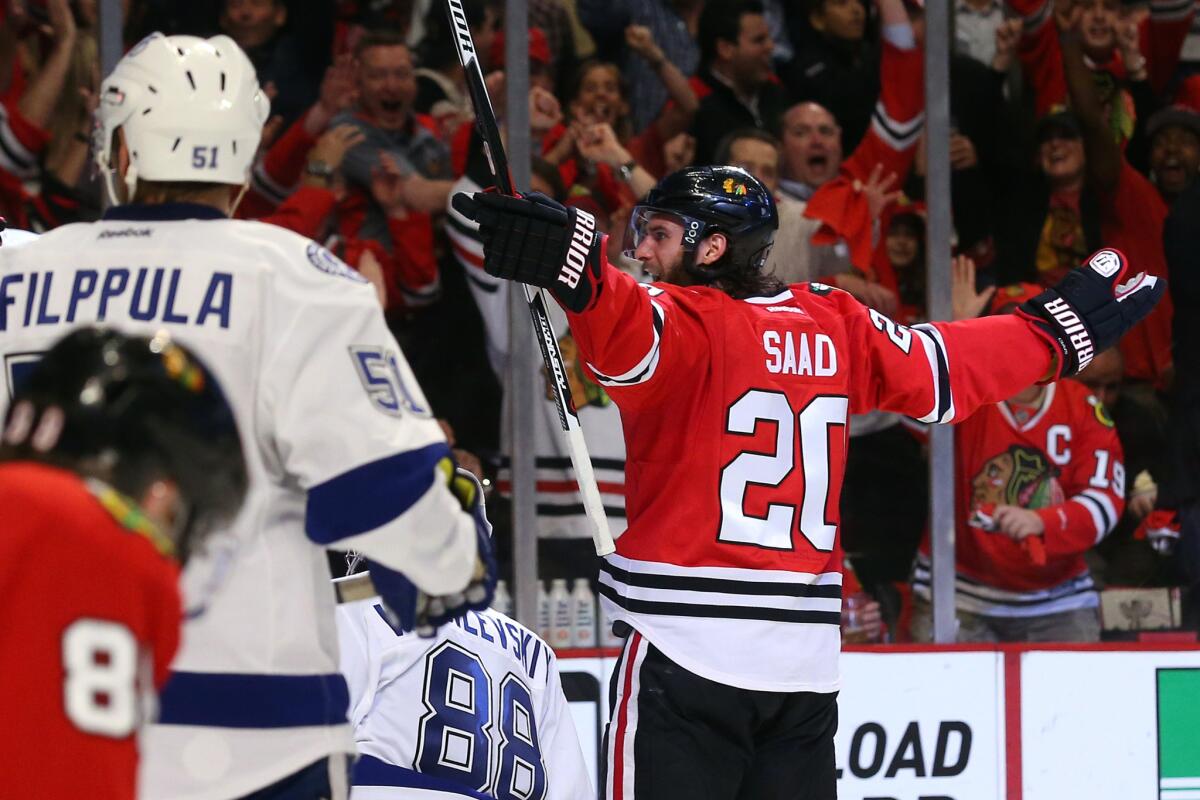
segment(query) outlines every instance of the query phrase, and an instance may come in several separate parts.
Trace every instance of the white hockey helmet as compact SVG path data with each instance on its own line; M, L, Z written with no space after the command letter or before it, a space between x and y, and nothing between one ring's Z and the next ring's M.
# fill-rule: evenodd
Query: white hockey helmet
M261 90L252 63L234 41L225 35L204 39L193 36L152 33L130 50L102 83L97 114L95 157L113 202L117 202L113 182L114 164L113 133L121 127L130 156L130 166L124 180L131 198L138 180L201 182L240 185L247 182L269 111L269 101Z

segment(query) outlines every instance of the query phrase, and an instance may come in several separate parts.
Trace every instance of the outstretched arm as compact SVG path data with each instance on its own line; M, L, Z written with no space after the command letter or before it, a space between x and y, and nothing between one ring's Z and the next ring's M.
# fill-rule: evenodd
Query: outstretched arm
M1165 290L1164 283L1143 273L1130 277L1127 264L1120 251L1107 249L1099 251L1056 286L1019 306L1016 314L955 322L901 326L876 311L865 308L848 296L841 299L853 348L864 355L864 377L857 383L858 395L852 398L852 413L876 407L903 413L925 422L945 423L963 419L985 403L997 402L1030 385L1073 375L1085 368L1095 354L1116 343L1123 334L1150 312Z

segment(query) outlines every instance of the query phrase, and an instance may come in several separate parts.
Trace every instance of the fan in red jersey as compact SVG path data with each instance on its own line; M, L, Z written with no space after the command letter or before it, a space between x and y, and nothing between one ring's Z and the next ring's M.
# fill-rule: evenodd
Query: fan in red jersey
M1101 401L1084 385L1072 380L1030 385L999 403L986 406L956 426L956 610L959 642L1044 641L1089 642L1099 640L1098 594L1083 555L1112 531L1125 507L1125 476L1122 450L1112 420ZM919 551L913 575L913 638L919 641L932 640L929 542L927 536ZM1040 293L1040 287L1026 284L999 289L990 301L993 313L1007 313ZM961 297L974 285L974 265L960 261L955 270L955 295Z
M548 288L564 308L586 369L620 407L627 452L626 492L628 525L599 574L603 604L627 636L614 676L613 709L607 737L606 797L835 798L834 748L842 573L837 514L850 415L878 408L944 424L1039 381L1075 373L1152 308L1165 287L1151 276L1127 278L1128 266L1120 252L1103 250L1056 287L1023 304L1018 315L905 327L862 305L844 291L812 282L785 286L762 273L778 220L767 188L742 169L694 166L664 178L631 215L633 253L657 282L643 286L607 261L607 237L596 231L594 218L540 196L456 195L453 207L478 223L488 273Z
M178 645L182 611L177 581L179 565L240 508L248 477L233 415L215 378L192 354L162 334L151 339L85 327L68 335L40 357L8 360L8 378L14 394L0 438L0 507L7 509L0 527L0 665L7 686L0 702L0 787L13 797L126 799L135 797L138 728L153 714L153 694L163 683Z

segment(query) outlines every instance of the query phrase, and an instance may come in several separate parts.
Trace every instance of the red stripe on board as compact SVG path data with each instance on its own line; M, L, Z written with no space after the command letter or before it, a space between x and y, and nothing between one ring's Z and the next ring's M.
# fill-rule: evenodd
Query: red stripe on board
M556 493L575 493L580 491L577 481L560 481L540 480L535 483L537 492ZM600 492L613 494L624 495L624 483L597 481L597 486ZM511 492L511 481L502 480L498 482L498 487L501 492Z
M1007 795L1007 800L1021 800L1022 796L1021 700L1021 650L1009 650L1004 653L1005 685L1005 720Z
M626 651L630 656L625 667L624 683L625 687L624 695L618 712L613 754L613 800L623 800L623 770L624 762L622 757L630 697L630 685L634 663L637 659L637 653L640 643L641 635L635 630L631 635L630 643Z
M562 649L554 648L554 652L559 659L600 658L619 658L621 652L620 648L609 647L605 648L566 648Z

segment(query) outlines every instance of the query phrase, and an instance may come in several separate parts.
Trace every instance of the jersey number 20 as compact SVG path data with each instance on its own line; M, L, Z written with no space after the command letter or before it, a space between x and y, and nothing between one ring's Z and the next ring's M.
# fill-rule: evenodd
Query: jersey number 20
M491 794L500 800L542 800L546 791L546 775L539 748L532 698L528 689L513 673L507 673L499 684L497 696L493 697L493 684L480 659L472 653L447 641L427 656L424 695L425 714L421 719L414 768L423 773L467 785L474 790ZM493 748L497 754L498 767L493 777ZM498 739L498 748L493 747L493 739Z
M792 550L797 506L786 503L770 503L763 518L745 512L745 496L748 485L778 487L797 467L797 439L804 487L800 511L799 530L816 550L826 552L833 550L837 527L826 520L830 473L829 442L831 426L846 426L849 402L845 396L815 396L798 413L793 411L786 396L780 392L754 389L747 392L731 405L727 413L726 433L753 436L760 422L775 424L776 433L774 453L743 451L722 469L720 485L721 521L718 540L722 542L751 545L767 549Z

